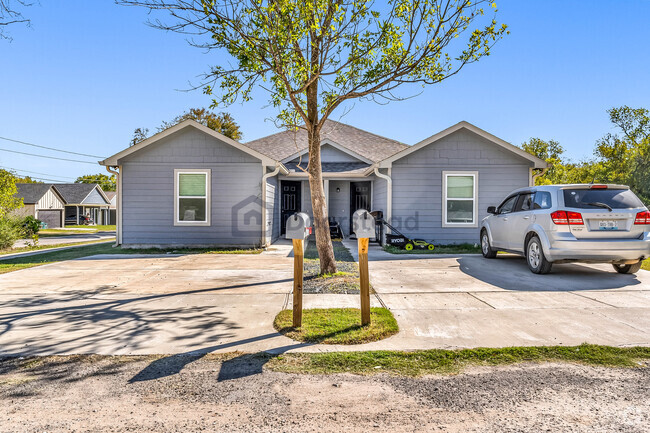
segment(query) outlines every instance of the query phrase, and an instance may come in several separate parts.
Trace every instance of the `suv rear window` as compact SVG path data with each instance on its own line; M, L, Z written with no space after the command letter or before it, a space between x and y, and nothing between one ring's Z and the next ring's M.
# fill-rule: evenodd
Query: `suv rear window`
M565 206L574 208L589 209L597 209L599 206L590 205L589 203L602 203L614 209L618 209L641 208L645 206L633 192L627 189L563 189Z

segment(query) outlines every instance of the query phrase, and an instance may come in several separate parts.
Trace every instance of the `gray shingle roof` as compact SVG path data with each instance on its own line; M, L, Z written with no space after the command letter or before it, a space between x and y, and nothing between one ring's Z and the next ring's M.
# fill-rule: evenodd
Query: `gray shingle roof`
M81 204L85 198L89 195L94 188L98 186L97 184L71 183L69 184L56 184L55 187L64 199L67 204Z
M16 183L17 191L16 197L23 197L23 204L34 204L38 202L47 192L51 188L52 184L34 183Z
M321 140L329 140L373 162L378 162L408 147L408 146L400 142L377 135L337 121L327 120L321 131ZM285 131L245 143L246 146L277 160L282 160L300 151L307 149L307 135L305 130L295 131Z

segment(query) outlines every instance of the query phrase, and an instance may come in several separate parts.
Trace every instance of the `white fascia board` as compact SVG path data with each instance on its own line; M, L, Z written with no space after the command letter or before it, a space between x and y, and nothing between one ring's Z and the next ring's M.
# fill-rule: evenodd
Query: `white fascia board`
M105 166L117 166L119 160L146 147L187 127L193 127L242 151L256 158L261 160L264 165L276 166L277 161L250 148L228 137L193 120L187 120L162 131L143 141L124 150L98 163Z
M545 168L549 165L545 161L535 156L530 154L522 149L507 142L477 127L466 121L462 121L454 125L425 139L414 145L395 154L379 163L379 168L390 168L393 162L402 158L457 131L464 128L509 151L519 156L532 162L534 168Z

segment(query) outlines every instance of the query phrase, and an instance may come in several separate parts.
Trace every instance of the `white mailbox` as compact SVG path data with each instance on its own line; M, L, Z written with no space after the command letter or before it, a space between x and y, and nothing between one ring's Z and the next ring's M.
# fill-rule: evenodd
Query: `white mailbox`
M299 211L298 213L295 213L288 218L286 224L286 233L285 235L286 239L306 239L310 235L312 231L310 219L308 215Z
M354 212L353 217L353 230L357 238L357 239L366 238L375 238L375 220L371 214L367 210L361 209Z

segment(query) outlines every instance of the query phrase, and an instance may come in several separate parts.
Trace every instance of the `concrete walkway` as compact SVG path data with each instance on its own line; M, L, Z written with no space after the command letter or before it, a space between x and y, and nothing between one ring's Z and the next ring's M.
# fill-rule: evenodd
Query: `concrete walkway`
M598 266L566 265L556 267L553 275L538 277L529 273L522 259L509 257L488 261L479 256L393 256L371 246L371 282L400 323L401 333L380 342L356 346L304 345L283 337L274 331L272 324L277 312L289 306L292 283L292 259L289 243L280 243L261 255L105 255L58 263L0 275L0 355L88 353L112 354L182 353L208 351L315 351L380 349L397 350L491 346L597 343L615 345L650 345L650 272L643 271L637 276L620 275ZM305 295L305 308L358 306L358 295Z

